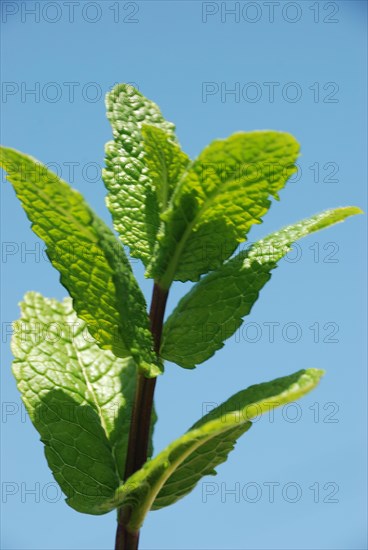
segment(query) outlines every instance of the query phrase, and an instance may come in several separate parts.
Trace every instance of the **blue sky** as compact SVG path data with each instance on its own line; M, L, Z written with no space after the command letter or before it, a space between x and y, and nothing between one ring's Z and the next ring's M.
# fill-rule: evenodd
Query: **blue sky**
M2 143L32 155L49 165L82 192L99 214L110 224L110 216L104 204L105 189L99 177L104 144L112 136L105 115L103 96L116 82L131 82L160 105L165 116L176 123L178 136L185 151L194 158L213 138L226 137L236 131L268 128L292 132L301 143L300 172L281 194L281 201L273 204L263 224L251 231L250 240L329 207L353 204L366 208L366 57L365 48L366 2L345 2L116 2L108 0L101 2L2 2ZM309 367L325 368L327 373L318 389L294 406L275 413L275 419L263 418L244 436L216 478L205 478L191 494L171 508L150 514L141 535L141 550L284 549L366 549L365 526L366 394L365 217L360 216L301 241L293 254L282 262L261 295L243 330L209 361L190 372L169 363L156 391L159 420L154 438L156 451L187 429L200 416L208 403L219 403L243 387ZM66 293L58 281L58 275L43 256L41 243L36 239L9 183L2 183L2 239L3 243L2 346L2 547L7 550L107 550L113 546L115 514L97 517L78 514L65 505L45 461L38 435L24 414L10 369L11 359L6 324L19 316L18 303L28 289L61 299ZM168 312L189 286L178 283L170 296ZM152 282L144 280L141 266L134 264L137 276L149 300ZM274 338L270 338L270 325L275 327Z

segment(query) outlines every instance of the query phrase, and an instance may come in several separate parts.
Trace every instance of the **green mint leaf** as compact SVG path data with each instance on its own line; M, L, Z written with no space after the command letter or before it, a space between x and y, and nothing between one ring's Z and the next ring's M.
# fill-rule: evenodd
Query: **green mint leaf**
M254 244L247 252L241 253L204 278L182 299L166 322L163 334L161 356L165 359L176 363L185 368L192 368L210 358L218 349L222 348L226 339L233 335L243 322L243 317L249 314L263 287L271 277L271 271L277 267L277 262L289 252L294 241L343 220L350 216L361 213L361 209L354 207L344 207L326 211L287 227Z
M189 157L183 152L178 144L171 140L168 133L156 126L142 125L143 146L145 155L144 158L153 187L156 191L159 210L162 213L166 208L177 183L190 162Z
M73 306L79 317L87 323L89 331L104 349L111 349L116 356L121 357L133 356L141 368L150 376L156 376L160 371L160 367L155 365L156 358L152 350L152 342L144 298L135 279L121 243L117 240L111 230L96 215L87 204L81 195L35 159L11 149L2 147L0 162L13 186L32 225L32 229L47 244L47 254L54 267L60 272L61 282L67 289L73 299Z
M217 140L210 144L191 165L178 184L168 208L162 215L163 226L160 230L153 258L148 269L148 275L158 280L162 288L168 288L173 280L188 281L197 281L201 275L216 268L233 253L239 243L244 241L248 232L253 224L259 223L271 205L270 196L278 200L278 194L296 168L294 164L299 152L299 144L290 134L271 131L258 131L249 133L237 133L224 140Z
M155 243L160 221L157 194L146 165L142 131L142 125L149 125L161 129L167 137L175 141L175 126L164 119L158 106L143 96L138 90L127 84L118 84L106 97L107 116L112 126L114 140L107 143L105 148L106 156L106 167L103 173L103 179L108 190L107 205L112 215L115 228L125 245L129 246L131 255L141 259L146 266L149 262Z
M142 469L131 476L117 492L117 499L130 516L129 528L133 531L138 531L148 511L170 505L192 490L202 476L215 473L214 468L225 461L229 452L233 449L238 437L250 427L252 419L277 407L296 400L310 391L317 385L324 372L316 369L300 370L295 374L250 387L238 393L200 420L184 435L170 444L167 448L145 464Z
M66 495L68 504L81 513L102 514L115 508L115 492L123 479L132 405L136 381L136 366L131 358L125 359L116 358L111 351L101 349L89 333L86 324L78 318L72 307L72 301L68 298L61 303L55 300L45 298L36 293L29 292L21 305L21 319L14 323L12 349L14 356L13 371L24 402L33 423L40 434L45 447L46 458L55 478Z

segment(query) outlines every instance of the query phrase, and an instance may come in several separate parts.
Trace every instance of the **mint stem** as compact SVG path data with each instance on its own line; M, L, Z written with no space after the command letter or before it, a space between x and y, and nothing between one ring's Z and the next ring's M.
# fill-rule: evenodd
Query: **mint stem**
M148 446L149 440L154 393L156 382L156 378L146 378L142 374L138 374L138 378L136 391L132 414L124 479L128 479L133 473L141 468L147 459ZM156 282L154 285L150 310L150 327L154 343L154 350L159 356L164 316L168 294L168 290L164 290ZM135 533L129 532L126 527L129 519L124 508L120 508L118 512L118 525L116 535L115 550L137 550L139 541L139 532Z

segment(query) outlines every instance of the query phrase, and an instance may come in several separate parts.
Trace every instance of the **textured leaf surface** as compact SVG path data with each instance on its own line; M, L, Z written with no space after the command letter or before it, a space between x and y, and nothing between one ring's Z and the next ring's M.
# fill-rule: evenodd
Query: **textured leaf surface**
M106 97L107 116L112 126L114 140L106 143L106 168L103 172L103 178L108 191L107 204L113 218L115 228L124 243L129 246L131 255L141 259L146 266L153 250L159 225L159 207L155 188L145 163L142 130L143 124L157 127L165 133L167 137L175 141L175 126L164 119L157 105L143 96L139 91L127 84L118 84Z
M14 356L13 370L19 389L32 421L38 431L45 446L46 458L55 478L66 495L68 504L80 512L95 514L105 513L115 508L115 492L119 485L119 480L123 478L132 404L136 380L136 367L132 359L117 359L110 351L100 349L88 332L86 324L77 317L68 298L61 303L52 299L47 299L36 293L28 293L21 305L22 317L14 325L12 348Z
M197 482L203 475L214 474L213 468L224 462L235 444L238 437L250 427L252 418L284 404L294 401L310 391L318 384L323 372L316 369L307 369L273 381L253 386L236 394L226 402L201 419L184 435L170 444L167 448L145 464L141 470L132 475L118 491L117 497L120 503L131 513L129 526L132 531L138 530L142 523L147 512L151 509L158 509L173 503L193 489Z
M88 325L89 330L103 348L110 349L119 357L133 356L143 369L156 375L159 371L154 365L155 358L152 348L152 340L149 328L145 301L132 272L122 246L102 220L97 217L84 200L82 196L35 159L8 148L1 148L1 166L7 171L9 180L12 184L32 224L32 229L47 244L47 253L54 267L60 272L62 284L66 287L73 299L73 305L78 314Z
M258 131L249 133L237 133L226 139L215 141L204 150L183 175L174 193L168 209L162 214L163 225L160 229L153 259L148 269L148 275L160 281L161 287L168 288L173 280L185 281L189 280L196 281L201 275L217 267L233 253L239 243L244 241L248 232L253 224L258 223L270 207L270 197L278 199L278 193L284 186L289 177L296 169L294 164L299 152L299 144L290 134L271 131Z
M161 354L164 359L174 362L185 368L192 368L211 357L242 324L244 316L248 315L258 298L260 291L270 278L272 270L277 267L277 262L290 251L293 242L313 232L320 230L361 212L357 207L346 207L326 211L287 227L254 244L248 251L238 255L224 264L219 269L203 278L180 302L165 324L162 343Z
M180 178L190 163L190 159L181 149L179 145L171 140L168 133L155 126L143 125L142 130L144 154L144 158L153 187L156 191L158 203L159 211L163 212L166 208L174 190Z

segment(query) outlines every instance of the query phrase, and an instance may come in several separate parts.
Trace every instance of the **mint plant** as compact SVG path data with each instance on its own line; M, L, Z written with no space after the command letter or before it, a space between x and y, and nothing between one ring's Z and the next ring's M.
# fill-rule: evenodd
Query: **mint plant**
M21 319L14 323L12 346L14 357L13 370L23 401L45 447L46 460L66 497L67 504L79 512L99 515L117 509L116 550L137 550L139 533L147 513L171 505L194 489L201 477L216 474L215 468L225 461L239 437L251 427L254 416L302 397L316 386L324 372L313 368L244 389L210 412L158 454L153 457L152 434L156 418L153 405L156 378L163 373L165 360L191 370L211 357L242 324L277 265L296 240L361 212L356 206L327 210L276 232L234 255L254 224L259 224L295 169L300 146L291 134L273 131L240 132L222 140L215 140L193 162L181 149L174 132L175 126L164 119L158 107L131 86L120 84L107 95L107 116L111 123L114 139L106 145L106 167L102 175L108 192L107 201L119 239L92 210L79 193L34 159L10 148L1 147L1 163L37 235L46 243L48 256L70 296L62 302L29 291L21 304ZM130 255L141 260L154 284L149 314L123 245L129 248ZM169 291L174 281L193 281L193 286L164 323L165 307Z

